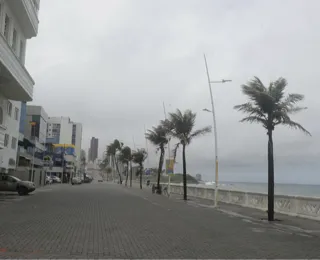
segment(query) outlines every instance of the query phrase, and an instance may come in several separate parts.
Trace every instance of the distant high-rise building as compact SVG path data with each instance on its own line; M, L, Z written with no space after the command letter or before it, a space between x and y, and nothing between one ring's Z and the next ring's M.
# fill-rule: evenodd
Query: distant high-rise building
M90 144L90 149L89 160L93 162L98 158L98 138L92 137Z

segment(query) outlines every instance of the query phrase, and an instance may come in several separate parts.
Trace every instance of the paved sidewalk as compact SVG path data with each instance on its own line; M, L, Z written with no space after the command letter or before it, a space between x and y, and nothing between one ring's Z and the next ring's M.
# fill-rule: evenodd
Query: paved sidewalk
M294 232L279 228L270 228L269 223L251 221L202 206L194 201L185 202L177 198L169 198L153 194L150 189L129 188L122 185L107 183L93 183L76 186L62 186L26 197L24 200L8 205L5 211L1 211L0 226L0 258L58 258L62 259L79 258L159 258L165 259L198 258L315 258L320 257L320 238L311 234L300 232Z
M187 204L191 206L198 207L202 207L210 209L219 211L232 217L237 217L248 221L259 222L265 222L274 227L288 230L288 232L301 232L307 234L311 234L320 237L320 221L297 217L279 213L275 213L275 217L276 221L268 223L267 218L267 212L257 209L239 206L240 205L230 204L219 202L217 210L214 205L214 201L212 200L204 199L188 196ZM182 195L175 194L171 193L170 198L172 200L182 200ZM149 188L145 187L143 192L149 192ZM137 184L135 184L135 188L138 188Z

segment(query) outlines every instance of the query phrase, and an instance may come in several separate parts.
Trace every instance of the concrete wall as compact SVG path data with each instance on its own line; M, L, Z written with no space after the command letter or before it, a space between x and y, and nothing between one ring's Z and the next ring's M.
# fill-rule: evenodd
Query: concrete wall
M12 174L15 176L24 181L32 181L35 183L36 187L40 187L45 185L45 171L41 168L34 168L34 174L32 177L31 172L31 168L27 167L18 167L14 173Z
M275 195L275 211L279 213L313 219L320 220L320 198L305 197L299 196ZM222 190L222 189L218 191L218 201L221 202L239 205L239 206L248 207L259 209L265 211L267 210L268 199L267 194L261 193L247 192L232 190ZM209 200L214 200L215 193L213 188L200 187L195 185L188 185L187 190L188 196L193 197L201 198ZM182 185L170 184L170 193L183 194L183 189Z

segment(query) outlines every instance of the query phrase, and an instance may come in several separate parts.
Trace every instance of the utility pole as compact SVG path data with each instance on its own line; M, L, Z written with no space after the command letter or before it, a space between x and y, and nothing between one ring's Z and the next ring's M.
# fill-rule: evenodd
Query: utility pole
M169 175L168 173L168 193L170 194L171 176L170 173ZM170 138L168 141L168 159L170 163ZM164 112L165 120L167 120L167 115L164 100L163 103L163 108ZM167 163L168 162L165 162L165 168Z
M217 129L216 118L212 90L211 83L222 83L231 82L231 80L224 80L224 79L220 81L211 81L210 79L208 67L206 57L204 53L204 58L206 70L207 77L210 95L211 101L211 107L212 107L211 111L207 109L203 109L204 111L213 113L212 114L213 120L214 138L215 158L215 191L214 202L214 206L217 207L218 203L218 179L219 175L218 162L218 146Z
M35 151L36 147L35 132L35 128L36 122L32 122L30 123L31 125L31 139L33 139L33 145L34 143L32 157L31 176L31 179L32 180L29 180L33 182L34 178L34 163Z

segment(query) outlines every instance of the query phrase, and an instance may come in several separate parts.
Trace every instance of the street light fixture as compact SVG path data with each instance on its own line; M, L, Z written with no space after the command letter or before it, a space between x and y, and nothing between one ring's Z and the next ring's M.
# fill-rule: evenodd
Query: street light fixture
M205 108L203 111L210 112L211 112L213 117L214 138L215 144L215 191L214 202L214 206L217 207L218 201L218 173L219 175L218 168L218 153L217 134L216 119L214 105L213 97L212 92L211 84L214 83L224 83L233 81L229 79L227 80L223 79L219 81L211 81L210 79L207 62L205 54L204 53L204 58L206 69L210 94L211 102L212 109L210 110Z

